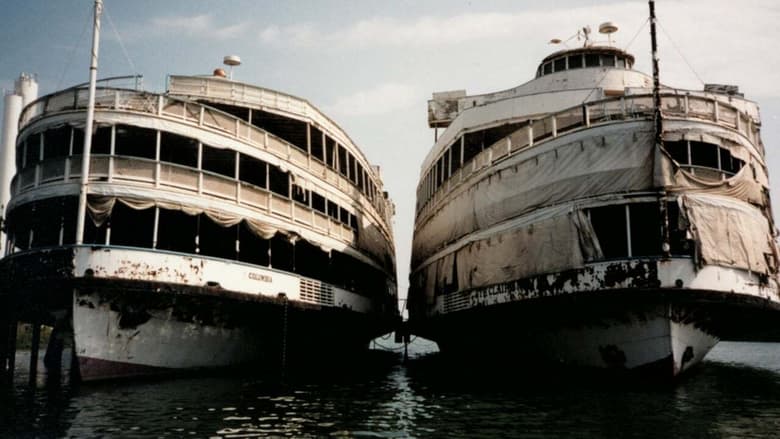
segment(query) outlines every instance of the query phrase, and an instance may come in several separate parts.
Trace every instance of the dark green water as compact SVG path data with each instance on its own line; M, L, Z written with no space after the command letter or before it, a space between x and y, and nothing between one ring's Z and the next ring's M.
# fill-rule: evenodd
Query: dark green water
M46 386L42 377L37 388L28 387L25 373L19 373L13 385L7 385L0 392L0 434L4 437L359 437L399 438L414 437L458 438L549 437L733 438L737 437L780 438L780 344L723 342L716 346L699 369L674 386L645 383L616 382L551 374L541 375L461 368L443 361L428 343L415 343L410 348L411 360L405 365L394 355L380 355L369 364L360 364L338 372L324 372L312 377L289 377L284 385L249 375L169 379L74 386ZM23 370L25 356L21 355L18 363ZM321 367L313 363L312 371Z

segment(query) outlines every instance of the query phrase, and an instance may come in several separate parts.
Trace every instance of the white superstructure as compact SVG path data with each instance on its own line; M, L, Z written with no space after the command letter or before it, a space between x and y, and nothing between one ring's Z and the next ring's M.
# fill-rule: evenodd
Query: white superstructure
M632 69L634 57L620 49L586 43L585 47L553 53L540 63L535 79L506 91L470 96L463 91L435 93L427 108L431 128L444 128L423 164L418 188L408 307L412 331L438 342L442 350L489 356L514 351L559 363L585 366L653 369L663 375L676 375L699 361L720 337L742 336L767 328L768 312L780 309L777 279L777 255L768 195L768 172L759 133L760 121L756 104L743 98L733 86L708 85L701 92L659 87L663 143L656 143L652 78ZM768 308L750 308L759 303L769 303Z

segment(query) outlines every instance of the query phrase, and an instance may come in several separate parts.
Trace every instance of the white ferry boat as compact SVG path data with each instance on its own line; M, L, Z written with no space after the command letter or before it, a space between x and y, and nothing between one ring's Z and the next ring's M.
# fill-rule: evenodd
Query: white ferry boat
M283 361L350 354L367 348L370 339L392 330L398 320L394 251L391 224L394 207L383 188L379 172L337 124L303 98L227 79L221 70L213 76L170 76L166 94L97 86L89 165L82 167L88 88L73 87L39 98L22 110L16 144L16 169L4 223L8 238L5 258L0 261L7 291L40 309L53 310L49 323L58 331L73 331L81 378L87 380L254 363L277 366ZM77 231L80 189L86 188L82 238ZM86 185L81 184L83 169L88 169Z
M423 164L418 187L408 306L410 332L436 341L442 351L477 358L497 358L507 365L559 365L640 371L663 377L675 376L697 364L721 338L749 338L778 327L777 251L758 105L744 98L735 86L707 85L700 91L654 86L654 78L633 69L634 56L611 45L594 43L586 36L584 46L555 52L542 60L533 79L512 89L472 96L462 90L436 93L428 103L429 126L437 130L436 141ZM599 30L607 35L618 30L613 23L604 23Z

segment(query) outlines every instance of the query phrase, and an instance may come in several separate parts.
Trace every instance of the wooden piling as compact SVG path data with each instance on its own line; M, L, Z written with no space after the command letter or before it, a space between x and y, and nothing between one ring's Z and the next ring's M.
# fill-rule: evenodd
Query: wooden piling
M7 372L9 377L12 378L14 374L15 368L16 349L17 329L18 323L15 318L11 318L9 322L9 331L7 343L8 349L8 365Z
M29 382L30 386L34 386L37 381L38 357L39 352L41 325L37 322L32 323L32 335L30 356L29 377Z

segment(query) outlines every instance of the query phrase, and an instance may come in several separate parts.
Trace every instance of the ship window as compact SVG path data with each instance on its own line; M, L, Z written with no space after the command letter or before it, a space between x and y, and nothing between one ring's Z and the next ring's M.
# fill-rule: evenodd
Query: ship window
M108 221L104 221L102 225L98 227L94 223L88 216L84 222L83 244L91 244L104 245L106 242L106 238L108 226Z
M77 207L78 203L78 198L74 196L75 197L61 197L62 203L62 244L75 244Z
M286 271L292 271L295 265L294 245L289 242L285 236L277 233L270 241L271 248L270 255L270 264L273 268Z
M477 133L467 133L464 138L464 155L463 162L464 164L468 162L481 152L483 146L482 143L482 138L481 131Z
M224 227L216 223L204 214L199 214L199 222L198 239L200 254L227 259L236 259L236 255L237 225Z
M32 210L30 219L33 239L32 240L32 247L44 247L55 246L59 244L62 213L62 206L60 198L51 198L33 203L32 204Z
M329 200L327 200L327 214L333 219L338 221L339 219L339 206L335 203Z
M179 135L163 131L161 134L160 160L166 162L173 163L193 168L197 168L198 158L198 144L197 140L189 138Z
M599 60L600 58L598 54L585 54L585 66L588 67L597 67L601 64L599 64Z
M591 209L590 212L591 222L595 231L604 256L608 259L626 257L628 253L625 205L612 205Z
M339 171L342 175L346 177L348 175L347 172L348 167L347 152L343 146L339 144L337 150L338 148L338 163Z
M240 249L238 260L261 266L269 266L269 241L259 237L247 226L246 222L241 222L239 231Z
M331 168L335 169L335 160L334 160L336 148L336 144L335 140L328 136L326 136L326 164Z
M160 209L159 213L157 239L157 248L159 249L185 253L195 253L195 241L197 233L197 215L188 215L181 211L175 210Z
M688 154L687 141L673 141L669 142L664 142L664 147L674 160L680 164L688 164Z
M441 156L437 163L437 170L438 182L437 186L441 186L442 184L446 179L444 173L444 156Z
M25 167L29 167L33 166L39 162L40 155L40 151L41 133L37 133L28 137L25 142L25 162L24 160Z
M606 66L613 67L615 66L615 56L613 55L601 55L601 62L602 66Z
M112 127L108 126L100 127L95 131L92 139L91 154L102 154L106 155L110 154L111 140L111 135ZM84 150L81 148L77 149L80 153Z
M154 229L154 209L150 209L137 210L129 207L120 202L116 202L113 208L109 219L111 231L110 244L118 246L140 247L151 248L153 239Z
M356 161L353 155L348 153L348 165L349 179L355 184L357 184L358 178L357 179L356 168Z
M696 141L690 141L691 164L693 165L713 168L718 169L718 147L717 145Z
M461 159L461 143L459 138L452 144L451 149L453 151L452 160L452 168L453 172L458 170L461 166L460 157Z
M289 188L289 174L283 171L275 166L269 166L269 189L273 192L284 197L288 198L290 197Z
M543 74L548 74L552 73L552 63L550 62L543 64Z
M566 57L562 57L557 59L554 61L554 72L558 72L566 70Z
M117 125L115 137L115 154L118 155L140 157L150 159L155 159L156 153L156 131L151 129L141 128L124 125Z
M581 53L576 55L573 55L568 57L568 69L582 68L583 62Z
M212 102L204 101L198 101L200 102L236 117L245 121L249 121L249 109L232 105L222 104Z
M24 250L29 248L33 214L33 203L27 203L14 208L8 212L7 222L6 226L11 240L13 241L14 247Z
M71 155L81 155L83 151L84 141L84 133L83 129L77 128L73 128L72 131L73 140L72 144Z
M365 193L366 192L365 179L365 171L362 166L358 163L358 173L357 173L359 181L358 184L359 189L360 187L361 192Z
M451 149L447 148L443 157L444 163L444 170L445 180L450 178L451 176Z
M308 191L300 186L293 184L292 187L292 199L297 202L308 206L308 201L309 197L308 195Z
M267 186L266 182L267 164L263 161L250 156L241 154L239 158L239 174L241 181L263 188Z
M312 202L312 208L322 213L327 213L326 206L326 202L325 198L321 195L315 192L311 192Z
M672 255L691 255L693 247L691 244L691 240L687 239L687 234L684 227L680 227L679 220L679 207L676 200L667 202L667 212L669 228L669 237L670 251Z
M307 152L307 123L286 117L258 110L253 111L253 117L252 124L267 131L288 142L295 147Z
M662 240L660 222L660 214L658 204L654 203L637 203L629 205L631 236L631 253L633 257L649 256L661 254Z
M620 68L624 68L626 67L625 58L621 57L617 57L617 67Z
M324 163L325 161L323 143L323 134L321 130L313 126L310 126L310 149L312 157Z
M358 261L354 258L337 251L331 251L331 270L329 270L330 277L330 281L336 285L354 292L357 290L356 279L355 273L359 273Z
M44 159L50 159L64 157L69 155L71 126L63 126L61 127L49 130L44 133Z
M16 147L15 161L16 165L16 169L19 170L23 169L24 160L26 147L26 139L19 142Z
M202 169L211 172L235 179L235 151L228 149L221 149L203 145L202 158Z
M325 275L328 269L329 261L328 253L322 250L318 247L304 240L298 240L295 244L295 272L301 275L317 279L322 279Z
M729 149L725 148L720 148L721 165L721 169L726 172L733 174L735 174L740 171L743 165L743 161L735 157L733 157Z

